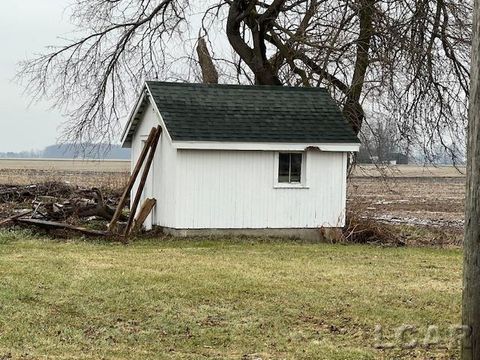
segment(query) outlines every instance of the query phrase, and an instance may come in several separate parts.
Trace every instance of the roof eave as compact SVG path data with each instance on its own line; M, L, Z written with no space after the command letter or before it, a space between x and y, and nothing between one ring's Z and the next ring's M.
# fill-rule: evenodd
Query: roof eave
M121 143L123 148L131 148L131 142L133 134L131 132L132 125L134 125L134 121L138 114L142 105L146 101L147 93L146 86L144 86L142 90L141 94L138 98L136 103L130 115L122 133L121 139Z
M361 144L357 142L333 143L292 143L270 142L230 142L208 141L173 141L172 143L175 149L205 150L228 150L251 151L296 151L315 150L327 152L358 152Z

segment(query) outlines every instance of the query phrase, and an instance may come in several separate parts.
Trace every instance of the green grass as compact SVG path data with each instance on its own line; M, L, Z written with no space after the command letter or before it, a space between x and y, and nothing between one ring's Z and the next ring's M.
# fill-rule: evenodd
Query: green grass
M422 342L428 325L437 325L443 335L460 320L461 280L461 250L422 248L386 248L367 246L348 246L245 239L215 240L203 239L140 241L127 246L99 242L91 243L81 241L61 242L35 238L26 233L3 233L0 238L0 358L32 358L199 359L205 358L228 359L328 359L449 358L458 356L458 347L451 343L446 348L442 335L440 345L403 350L398 344L392 349L376 349L375 325L382 325L386 340L392 340L395 329L405 323L418 327L417 339Z

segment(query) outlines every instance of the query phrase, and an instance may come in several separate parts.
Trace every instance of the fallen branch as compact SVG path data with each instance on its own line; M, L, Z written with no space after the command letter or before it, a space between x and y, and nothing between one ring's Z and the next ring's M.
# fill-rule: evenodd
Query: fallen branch
M90 236L107 236L111 233L105 231L93 230L74 226L69 224L47 221L31 219L24 219L18 218L14 220L16 221L25 224L29 225L33 225L49 229L60 229L76 231Z
M108 221L112 220L112 216L113 217L116 210L105 204L104 198L101 190L97 188L94 188L90 191L94 193L95 200L95 204L89 204L83 205L80 203L76 204L77 208L75 210L76 215L80 217L86 217L97 216L102 218Z
M31 214L33 211L34 210L31 210L20 213L5 219L1 221L0 220L0 225L4 225L14 221L24 216Z

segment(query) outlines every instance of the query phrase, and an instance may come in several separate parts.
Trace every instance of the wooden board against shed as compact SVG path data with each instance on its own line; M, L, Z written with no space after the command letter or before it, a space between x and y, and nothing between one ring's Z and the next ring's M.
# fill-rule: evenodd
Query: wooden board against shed
M156 204L156 199L153 199L147 198L144 202L141 208L137 217L135 218L134 223L132 229L130 233L134 233L139 232L141 228L147 217L151 212L153 208Z

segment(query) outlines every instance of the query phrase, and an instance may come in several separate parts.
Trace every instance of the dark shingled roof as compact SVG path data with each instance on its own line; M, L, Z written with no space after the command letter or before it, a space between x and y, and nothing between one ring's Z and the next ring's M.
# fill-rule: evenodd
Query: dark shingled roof
M147 85L162 116L172 140L177 141L263 142L314 143L359 143L358 139L329 94L325 89L272 86L210 85L148 81Z

